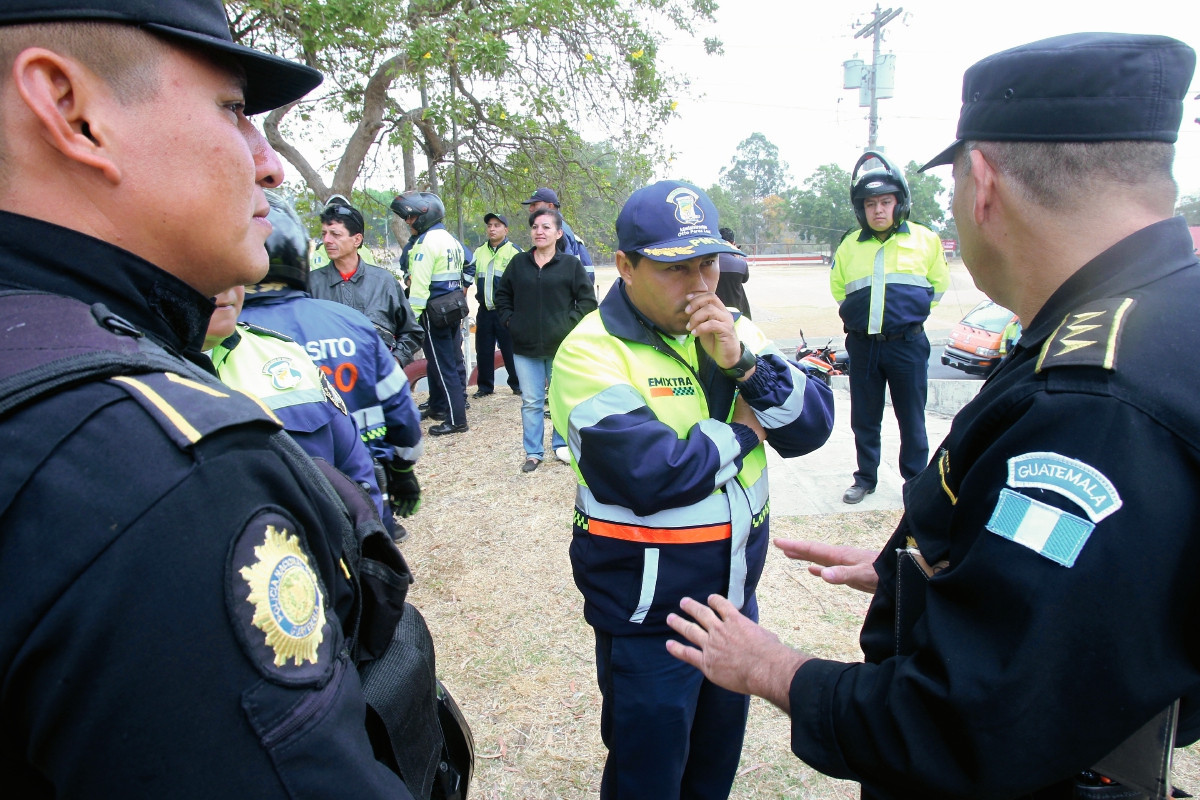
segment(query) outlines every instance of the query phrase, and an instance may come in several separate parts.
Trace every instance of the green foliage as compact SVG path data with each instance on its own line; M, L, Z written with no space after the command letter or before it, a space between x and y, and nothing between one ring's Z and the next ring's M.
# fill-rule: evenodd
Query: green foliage
M729 191L740 204L754 199L759 201L783 191L789 180L788 165L779 159L778 147L772 143L762 134L756 132L740 143L729 167L721 169L720 184Z
M225 0L235 40L308 63L324 72L327 80L286 119L287 110L269 115L265 127L273 145L296 166L314 194L347 193L366 166L400 162L381 156L380 150L394 148L406 153L404 182L420 188L445 187L456 146L461 174L468 174L472 191L502 195L528 168L531 174L581 173L589 178L591 193L616 197L616 188L607 188L593 149L573 132L582 120L601 127L622 153L642 152L663 161L656 137L685 84L663 70L658 59L660 42L672 29L691 33L697 21L712 21L716 3L707 0L499 0ZM290 143L301 139L320 144L324 166L309 166ZM324 133L319 123L331 117L356 128L350 138L338 140ZM705 40L706 51L720 52L720 41ZM384 166L390 183L398 170ZM417 167L412 154L422 153L424 163Z
M936 232L941 232L944 228L946 214L938 198L946 192L940 178L931 173L918 173L921 165L911 160L905 167L905 174L912 196L911 219L931 227Z
M828 244L832 250L841 240L846 231L858 226L850 196L851 179L850 172L833 163L819 166L805 181L803 188L788 189L784 195L788 205L790 222L808 239Z
M1200 195L1193 195L1180 198L1179 202L1175 211L1175 215L1184 216L1190 226L1200 225Z

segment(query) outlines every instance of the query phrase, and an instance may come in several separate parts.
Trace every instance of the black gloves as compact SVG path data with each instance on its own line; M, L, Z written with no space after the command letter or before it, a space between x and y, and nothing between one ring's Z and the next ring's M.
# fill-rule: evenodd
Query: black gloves
M402 517L409 517L419 509L421 502L421 490L413 468L413 462L397 459L386 463L388 495L394 511Z

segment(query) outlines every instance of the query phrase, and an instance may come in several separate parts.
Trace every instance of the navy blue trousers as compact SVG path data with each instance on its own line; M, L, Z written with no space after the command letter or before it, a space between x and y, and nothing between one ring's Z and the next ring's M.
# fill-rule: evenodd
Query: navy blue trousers
M481 304L476 315L476 331L477 383L478 390L485 393L494 391L494 353L498 344L508 375L507 384L514 392L519 393L519 383L514 362L511 337L508 330L501 324L498 311L488 310Z
M465 408L467 379L463 355L461 325L445 328L438 328L430 325L427 314L422 314L421 322L426 334L427 377L429 389L429 407L432 412L446 415L451 424L457 425L466 422Z
M730 692L706 680L700 671L670 655L664 647L669 635L612 636L596 630L597 673L603 699L601 734L609 753L603 773L600 800L727 800L741 755L750 697Z
M928 339L923 331L912 338L882 342L865 339L853 334L847 334L846 345L850 358L851 425L855 438L858 468L854 475L855 484L874 489L877 483L881 441L881 427L885 403L885 386L890 390L892 406L898 422L901 440L898 468L903 479L907 480L919 474L929 462L928 442L925 424L925 410L928 388L928 363L931 348Z

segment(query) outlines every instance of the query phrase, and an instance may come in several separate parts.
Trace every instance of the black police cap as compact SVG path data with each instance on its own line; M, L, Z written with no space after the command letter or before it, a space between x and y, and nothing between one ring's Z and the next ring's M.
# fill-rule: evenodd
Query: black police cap
M1105 33L1079 33L1050 38L997 53L973 65L965 73L956 141L922 168L951 164L958 146L967 140L988 141L1088 142L1128 140L1176 142L1183 113L1183 101L1195 68L1196 52L1183 42L1164 36Z
M130 24L159 35L232 56L244 69L247 82L245 113L250 114L271 110L303 97L322 82L324 76L320 72L307 66L233 43L221 0L8 0L0 5L0 25L85 21L103 21Z

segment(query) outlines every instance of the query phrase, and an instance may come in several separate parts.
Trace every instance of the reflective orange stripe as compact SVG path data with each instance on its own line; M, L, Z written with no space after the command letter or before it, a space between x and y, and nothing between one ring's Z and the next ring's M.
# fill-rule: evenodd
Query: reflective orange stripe
M669 544L697 543L717 541L731 538L731 525L727 523L701 527L677 529L653 528L617 524L592 518L588 522L588 531L595 535L635 542Z
M650 390L651 397L669 396L673 396L674 393L672 388L668 387L655 387Z

